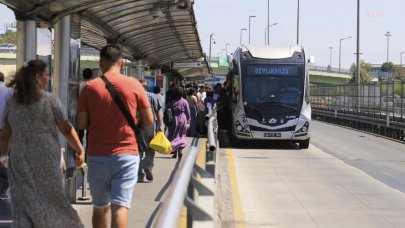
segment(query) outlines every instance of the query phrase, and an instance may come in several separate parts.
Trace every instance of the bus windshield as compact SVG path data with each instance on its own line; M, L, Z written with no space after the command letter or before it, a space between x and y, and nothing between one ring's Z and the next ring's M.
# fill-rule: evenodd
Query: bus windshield
M247 64L241 68L243 73L242 79L243 89L242 87L244 103L245 102L250 105L253 104L261 104L265 103L284 104L294 106L301 106L304 86L304 65L300 64L290 65L260 64Z

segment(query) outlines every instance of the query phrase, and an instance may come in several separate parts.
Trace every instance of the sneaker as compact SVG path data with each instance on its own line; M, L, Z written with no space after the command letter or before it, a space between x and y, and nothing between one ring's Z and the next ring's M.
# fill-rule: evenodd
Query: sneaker
M137 183L144 183L144 179L142 178L138 178Z
M148 181L153 181L153 175L151 169L147 168L144 168L145 176Z
M8 197L6 193L1 193L0 196L0 200L8 200Z

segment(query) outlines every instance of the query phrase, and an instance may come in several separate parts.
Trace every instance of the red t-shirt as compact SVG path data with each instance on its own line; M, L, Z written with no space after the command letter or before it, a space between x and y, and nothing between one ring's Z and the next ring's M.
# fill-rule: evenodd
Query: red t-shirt
M84 87L79 97L78 112L84 112L88 113L89 127L88 155L93 156L106 156L122 154L138 154L138 147L133 129L130 126L115 102L108 91L104 82L101 78L97 78L88 82ZM136 114L141 110L150 108L150 104L145 91L137 79L114 73L106 73L105 76L111 83L119 95L120 98L126 107L131 113L137 124Z

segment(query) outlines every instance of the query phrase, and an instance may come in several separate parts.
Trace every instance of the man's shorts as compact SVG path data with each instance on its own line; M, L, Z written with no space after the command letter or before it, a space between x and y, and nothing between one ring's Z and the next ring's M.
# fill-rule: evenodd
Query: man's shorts
M122 154L124 155L104 156L88 156L87 165L88 163L88 179L94 207L99 208L105 208L111 204L123 206L130 208L133 190L137 180L139 161L139 155Z

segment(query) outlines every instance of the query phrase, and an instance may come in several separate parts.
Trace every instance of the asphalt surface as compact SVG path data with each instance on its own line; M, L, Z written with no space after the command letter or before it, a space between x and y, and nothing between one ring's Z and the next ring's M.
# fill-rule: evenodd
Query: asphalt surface
M313 126L311 143L326 152L350 165L359 169L385 184L404 193L405 193L405 144L393 141L380 136L321 122L314 121L312 125Z
M232 194L239 197L233 197L234 211L234 224L249 227L298 227L302 228L311 227L405 227L405 208L404 179L405 146L393 141L369 134L318 122L312 122L312 128L311 146L306 150L300 150L295 143L280 144L256 143L252 145L244 144L242 148L222 149L222 153L229 153L228 160L236 166L230 169L230 179L235 178L237 183L236 189L231 189ZM236 212L239 204L242 209L240 213Z

